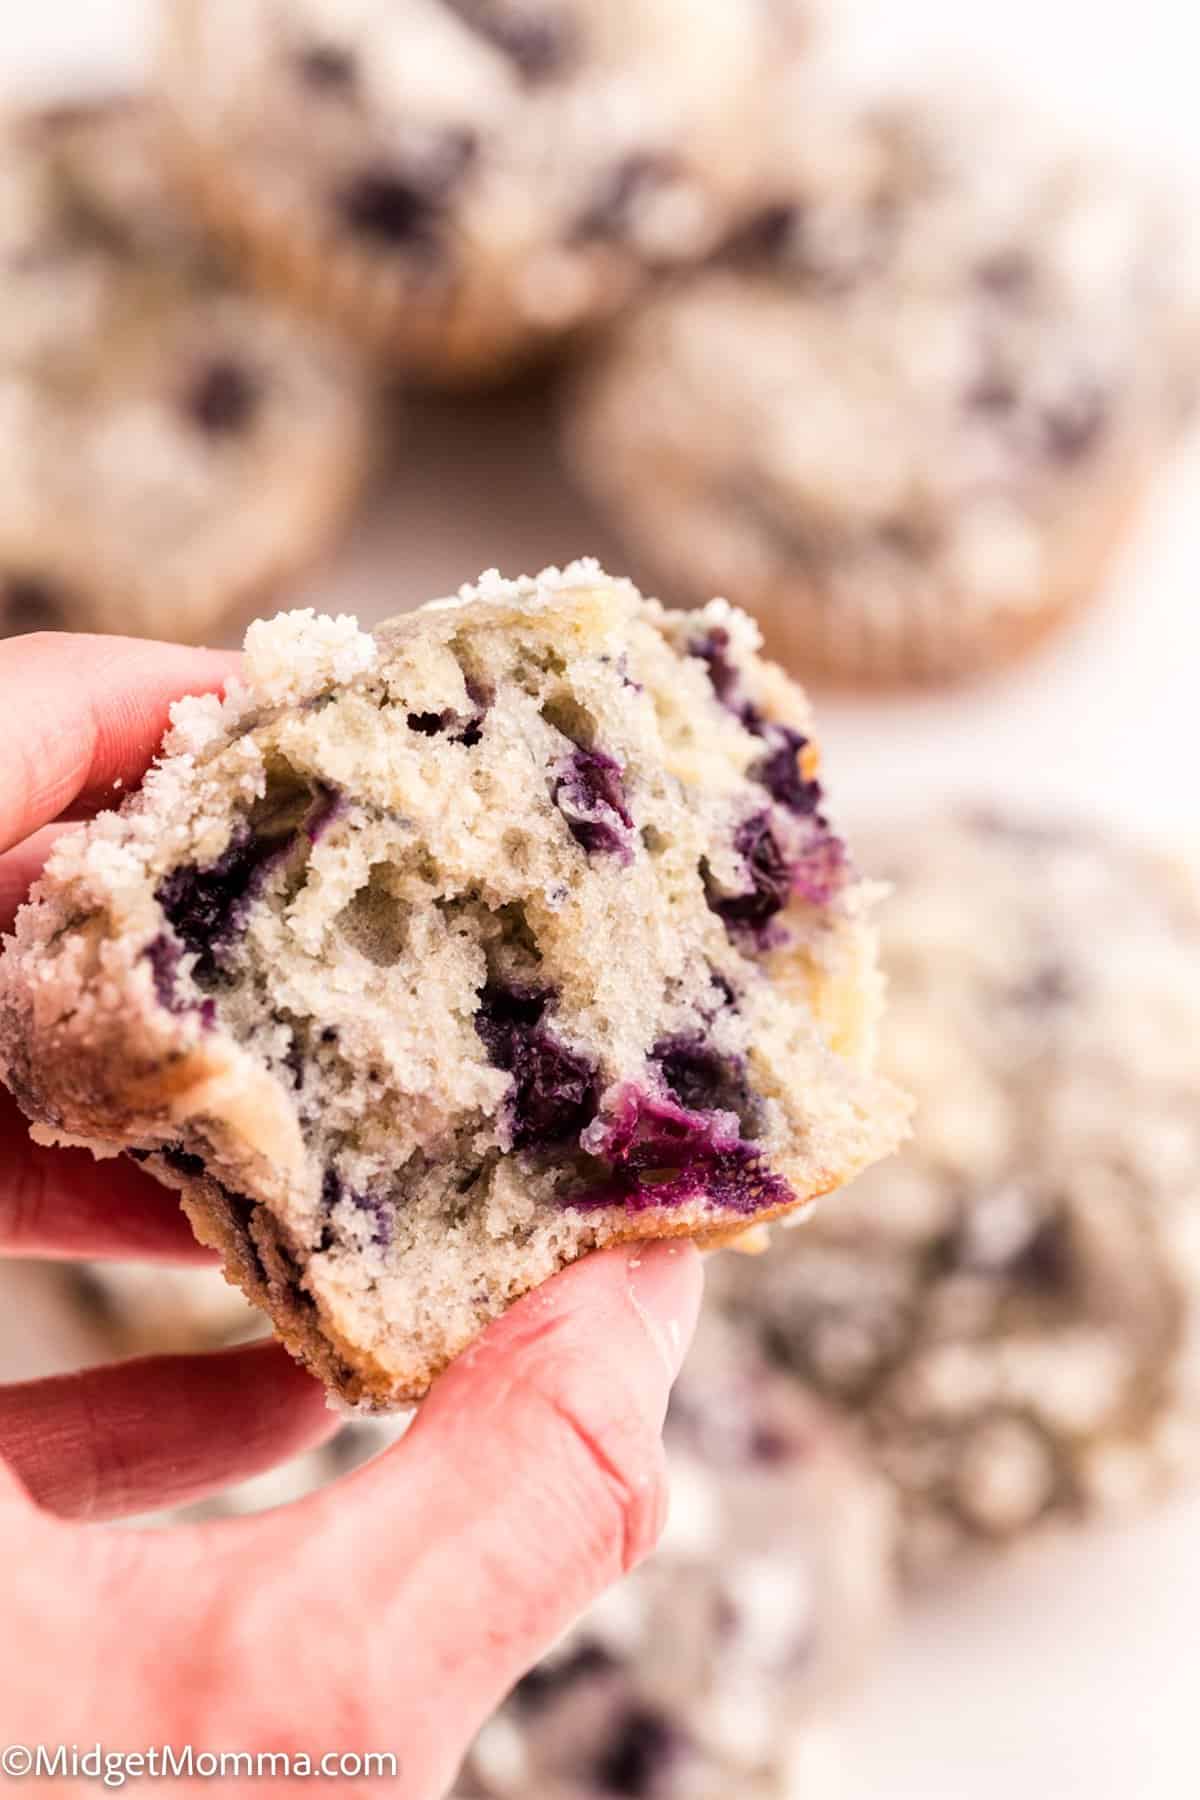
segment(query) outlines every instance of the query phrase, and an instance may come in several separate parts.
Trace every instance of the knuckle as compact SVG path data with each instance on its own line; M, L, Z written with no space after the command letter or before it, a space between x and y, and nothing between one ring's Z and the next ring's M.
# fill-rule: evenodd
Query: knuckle
M654 1549L665 1522L667 1503L666 1465L661 1439L635 1394L611 1385L612 1371L560 1365L543 1370L534 1384L540 1402L552 1416L552 1428L573 1472L593 1566L616 1566L625 1574Z

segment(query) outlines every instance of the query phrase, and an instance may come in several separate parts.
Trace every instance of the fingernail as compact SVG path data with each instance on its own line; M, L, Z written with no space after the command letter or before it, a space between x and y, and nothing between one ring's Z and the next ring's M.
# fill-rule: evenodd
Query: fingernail
M644 1324L671 1380L678 1375L694 1334L703 1291L703 1271L700 1257L691 1242L670 1240L629 1246L626 1275L632 1304Z

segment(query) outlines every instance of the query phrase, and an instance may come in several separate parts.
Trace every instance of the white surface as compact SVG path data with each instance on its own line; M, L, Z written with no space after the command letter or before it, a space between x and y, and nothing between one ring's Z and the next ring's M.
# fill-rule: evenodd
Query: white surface
M1196 1703L1200 1606L1200 1502L1066 1546L1045 1546L917 1609L877 1682L851 1706L846 1800L1196 1800L1200 1787L1200 1739ZM822 733L842 812L851 819L922 811L957 791L1059 803L1098 813L1134 830L1165 827L1193 835L1200 742L1200 539L1200 448L1178 470L1114 582L1112 595L1035 664L962 696L874 705L824 704ZM411 413L396 488L379 499L359 541L320 587L321 599L378 617L501 563L510 572L609 546L567 491L554 465L546 415L536 395L513 406L427 407ZM967 47L997 80L1004 74L1124 139L1200 173L1196 78L1200 18L1190 0L1004 0L840 0L840 9L860 22L862 62L922 69ZM51 86L47 71L104 81L142 56L149 0L40 0L37 9L8 2L0 28L0 81L10 89Z

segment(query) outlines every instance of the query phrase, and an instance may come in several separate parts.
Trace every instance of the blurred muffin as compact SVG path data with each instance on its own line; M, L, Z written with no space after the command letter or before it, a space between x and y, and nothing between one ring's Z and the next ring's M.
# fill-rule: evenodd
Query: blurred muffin
M217 1350L264 1335L267 1321L216 1268L96 1262L42 1266L44 1273L54 1278L61 1311L81 1329L88 1352L77 1360L159 1354L191 1354ZM174 1521L251 1513L289 1503L343 1475L391 1445L409 1425L408 1414L383 1421L350 1421L327 1443L192 1506L152 1516L146 1523L170 1524ZM27 1305L28 1270L21 1286L20 1304ZM60 1321L55 1335L64 1336Z
M0 489L0 634L65 627L182 639L201 638L229 608L261 596L312 561L341 526L362 482L368 435L362 379L343 354L231 286L182 219L162 180L158 119L150 104L129 100L19 114L0 124L0 266L0 433L5 473Z
M826 1749L829 1705L869 1657L889 1614L890 1515L885 1495L858 1463L823 1410L759 1361L716 1321L706 1319L673 1399L667 1430L672 1480L671 1518L659 1553L600 1601L521 1684L481 1735L454 1790L461 1800L608 1800L617 1795L650 1800L789 1800L802 1773L806 1798L820 1794L813 1748Z
M102 1346L113 1355L192 1352L218 1348L263 1335L267 1322L237 1289L228 1284L218 1268L108 1262L58 1265L72 1304L98 1335Z
M166 7L163 76L182 174L213 223L269 286L301 297L418 372L458 378L492 371L614 310L651 272L692 262L709 251L760 177L761 136L747 126L769 71L808 38L810 7L802 0L733 0L701 9L684 0L331 0L176 0Z
M755 1332L770 1356L848 1412L901 1499L904 1556L916 1571L969 1544L1004 1543L1050 1520L1072 1522L1144 1499L1195 1462L1200 1415L1195 1332L1200 1276L1200 899L1190 874L1167 860L1086 830L978 815L875 842L873 865L898 883L883 924L891 1000L884 1035L884 1065L919 1098L915 1142L878 1173L861 1180L747 1271L722 1258L712 1270L727 1306Z
M718 590L759 615L772 653L806 673L860 684L942 681L986 670L1029 646L1100 585L1147 484L1190 404L1198 365L1200 304L1170 207L1159 192L1060 141L1017 108L909 98L855 108L799 92L788 110L773 190L716 268L650 301L616 337L580 389L568 433L579 474L678 600Z

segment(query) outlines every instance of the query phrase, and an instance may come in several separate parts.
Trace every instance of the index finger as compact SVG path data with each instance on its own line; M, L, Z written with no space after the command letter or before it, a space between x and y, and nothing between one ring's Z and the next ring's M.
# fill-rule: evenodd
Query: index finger
M239 666L237 654L122 638L41 633L0 642L0 712L5 746L0 761L0 853L75 805L95 807L139 782L167 727L170 704L185 695L219 690Z

